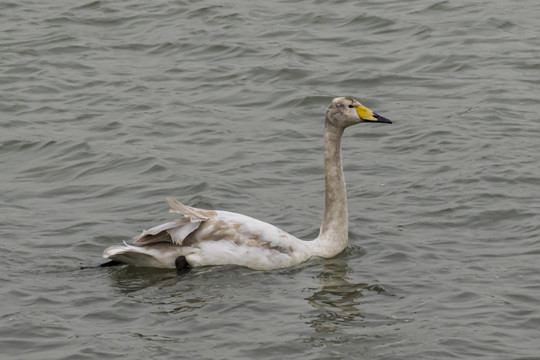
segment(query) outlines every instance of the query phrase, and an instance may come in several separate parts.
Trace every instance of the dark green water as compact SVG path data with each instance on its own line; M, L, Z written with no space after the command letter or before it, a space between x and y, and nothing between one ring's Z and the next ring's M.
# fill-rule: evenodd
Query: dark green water
M4 359L532 359L540 358L540 115L540 4L532 1L311 1L281 2L165 1L79 2L27 0L0 3L0 300L0 353ZM350 247L334 259L315 259L295 268L264 272L235 267L198 268L186 274L167 271L119 268L79 271L81 265L100 264L102 250L172 217L163 198L173 196L189 205L234 211L260 218L307 240L317 236L323 205L322 133L325 108L334 96L352 95L382 115L394 120L393 126L362 125L347 130L342 148L349 198Z

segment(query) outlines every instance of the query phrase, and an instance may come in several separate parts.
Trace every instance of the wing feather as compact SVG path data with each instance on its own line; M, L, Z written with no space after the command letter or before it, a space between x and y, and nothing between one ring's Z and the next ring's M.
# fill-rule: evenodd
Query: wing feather
M176 199L170 197L166 199L169 204L170 208L170 212L183 214L187 218L192 222L198 222L205 221L216 215L215 211L204 210L187 206L177 201Z
M201 222L192 222L187 218L182 218L173 221L158 225L148 230L144 231L138 236L134 238L133 244L137 246L145 246L162 242L172 243L178 245L182 245L183 240L200 226Z

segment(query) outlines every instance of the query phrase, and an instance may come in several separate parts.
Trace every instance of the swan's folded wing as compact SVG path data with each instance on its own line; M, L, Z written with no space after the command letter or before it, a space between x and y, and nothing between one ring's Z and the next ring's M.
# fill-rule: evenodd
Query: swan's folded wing
M172 243L178 245L182 245L183 240L200 226L201 222L191 222L187 217L166 223L158 225L148 230L144 231L138 236L134 238L134 245L139 246L144 246L164 242Z
M212 211L194 208L182 204L173 198L166 198L171 208L170 212L183 214L186 217L158 225L148 230L144 231L138 236L134 238L134 245L141 246L165 242L172 243L176 245L181 245L186 237L199 228L202 223L216 216L216 212Z

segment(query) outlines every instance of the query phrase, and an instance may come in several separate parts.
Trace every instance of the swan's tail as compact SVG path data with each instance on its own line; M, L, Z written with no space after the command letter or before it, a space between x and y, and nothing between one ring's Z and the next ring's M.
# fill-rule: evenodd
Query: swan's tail
M175 261L179 256L183 256L181 251L181 247L168 243L162 243L153 245L151 248L147 247L132 246L127 244L123 245L114 245L104 250L103 257L115 261L125 264L140 267L168 268L175 269Z
M167 199L171 208L171 212L180 213L185 217L162 224L145 231L134 239L133 245L125 244L112 246L104 250L103 257L112 260L108 263L115 264L119 263L141 267L172 268L178 268L182 261L187 261L185 257L188 250L182 246L185 239L196 230L200 227L201 223L216 215L216 212L189 207L184 205L172 198Z

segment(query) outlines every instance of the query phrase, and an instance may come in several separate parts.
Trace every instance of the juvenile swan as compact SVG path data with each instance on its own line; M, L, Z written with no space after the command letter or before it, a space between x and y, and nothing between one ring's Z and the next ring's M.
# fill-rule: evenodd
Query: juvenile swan
M390 124L391 121L373 112L357 101L349 97L334 98L326 112L324 132L325 200L323 219L318 237L311 241L303 241L268 223L240 214L218 210L205 210L186 206L171 197L167 199L172 212L182 214L182 218L156 226L144 232L134 239L133 245L115 245L104 250L103 257L112 260L104 265L122 263L134 266L164 268L180 268L192 266L236 264L254 269L267 270L287 267L302 263L314 256L329 258L335 256L347 247L348 239L348 218L346 192L341 159L341 139L344 129L354 124L377 122Z

